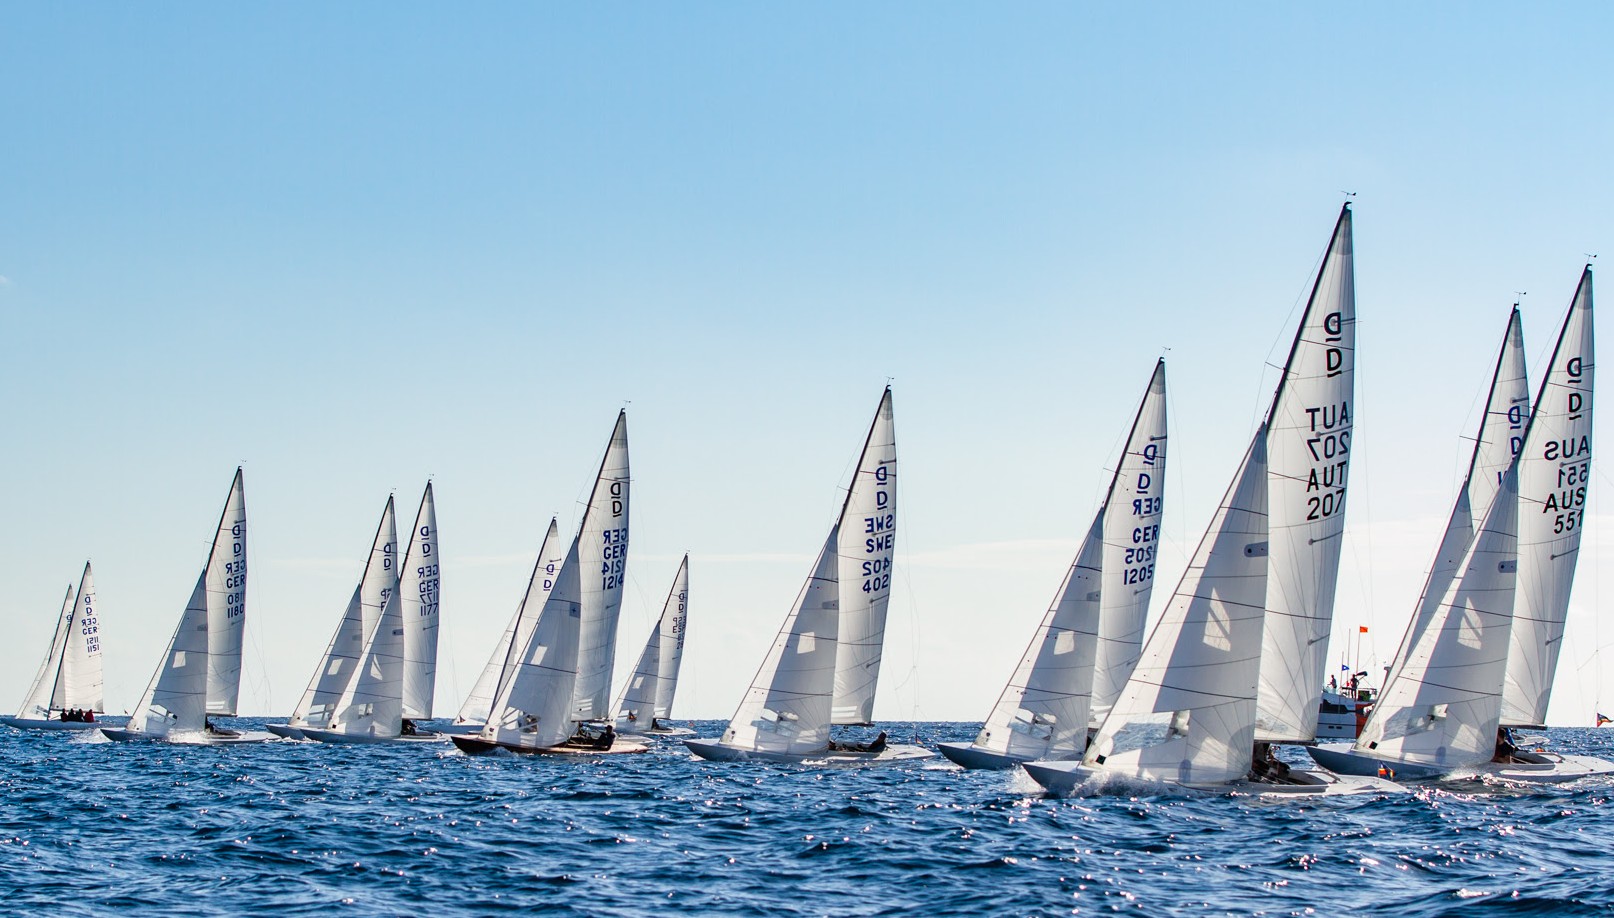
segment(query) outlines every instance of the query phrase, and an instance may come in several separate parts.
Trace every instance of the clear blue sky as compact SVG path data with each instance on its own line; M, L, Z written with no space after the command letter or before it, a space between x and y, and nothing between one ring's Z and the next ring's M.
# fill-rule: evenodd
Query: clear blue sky
M1392 654L1445 519L1514 290L1523 300L1533 385L1587 252L1614 257L1609 6L1389 5L528 4L0 5L0 380L4 380L8 506L0 708L15 704L45 647L62 586L90 556L99 577L111 709L134 704L189 593L235 464L245 463L252 563L244 704L254 713L290 710L351 592L388 490L408 518L428 475L436 477L443 545L445 646L438 707L451 714L514 605L551 513L571 532L617 408L628 401L635 482L630 581L618 666L630 666L683 550L692 551L690 636L680 714L728 717L808 570L886 378L894 378L901 471L898 567L879 717L982 718L1045 607L1093 510L1153 360L1169 347L1171 458L1158 609L1227 481L1266 398L1344 190L1357 192L1358 442L1336 633L1372 625L1364 663ZM1552 721L1581 724L1614 697L1614 630L1596 620L1614 480L1599 472Z

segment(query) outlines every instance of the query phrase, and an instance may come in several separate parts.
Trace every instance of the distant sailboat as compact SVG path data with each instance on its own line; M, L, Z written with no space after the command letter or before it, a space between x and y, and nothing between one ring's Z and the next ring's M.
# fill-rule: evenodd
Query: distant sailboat
M103 683L99 625L91 565L86 562L77 591L69 584L50 648L15 716L0 717L0 723L17 728L60 730L86 730L101 726L84 712L103 713Z
M102 733L114 740L166 740L211 743L253 742L269 738L267 734L240 733L215 727L209 717L215 712L234 712L239 694L240 650L244 631L247 574L246 517L242 471L238 468L207 560L160 664L125 728L102 727Z
M1027 762L1023 767L1037 782L1056 792L1069 792L1089 782L1118 778L1179 785L1190 788L1294 796L1398 789L1387 782L1286 769L1257 740L1304 736L1315 727L1320 664L1330 626L1351 426L1350 386L1355 324L1351 248L1351 211L1343 207L1265 421L1255 434L1224 499L1118 699L1081 761Z
M694 754L713 760L734 760L854 762L928 757L931 753L917 746L887 745L883 731L873 742L853 744L831 742L832 723L865 723L872 717L872 700L880 662L894 548L897 471L891 391L887 388L881 399L840 517L831 529L797 601L722 738L685 740Z
M692 730L667 726L660 722L669 716L676 689L685 637L688 589L688 557L686 553L680 565L665 603L662 614L652 631L617 704L616 730L620 733L647 733L661 735L691 734Z
M941 743L939 748L948 759L967 768L1005 768L1036 759L1079 759L1086 748L1091 722L1101 722L1118 696L1141 652L1147 611L1154 581L1155 553L1163 507L1166 453L1165 369L1163 359L1155 367L1104 500L1052 604L997 703L973 743Z
M436 650L436 625L438 589L437 532L431 487L428 483L403 560L400 590L386 596L380 617L367 635L354 673L333 708L324 728L305 725L299 729L305 739L337 743L442 740L447 736L419 728L411 718L430 709ZM418 681L410 686L411 673Z
M302 728L322 729L328 726L336 705L355 677L366 638L374 629L388 602L399 590L394 499L389 495L362 576L305 691L287 724L267 724L268 731L284 738L303 739Z
M629 463L625 412L620 412L600 468L578 533L539 608L531 585L511 634L530 634L520 647L513 639L496 688L488 721L476 735L454 735L453 740L462 751L479 755L501 749L525 753L599 754L644 752L648 748L641 741L617 737L610 723L596 728L584 726L608 716L608 686L616 626L624 582L629 532ZM524 619L536 616L530 627Z
M443 729L451 733L479 733L488 720L500 685L500 678L516 651L512 649L527 646L541 610L554 586L556 578L565 559L558 534L557 522L552 518L532 572L527 589L489 658L478 680L465 700L452 725Z

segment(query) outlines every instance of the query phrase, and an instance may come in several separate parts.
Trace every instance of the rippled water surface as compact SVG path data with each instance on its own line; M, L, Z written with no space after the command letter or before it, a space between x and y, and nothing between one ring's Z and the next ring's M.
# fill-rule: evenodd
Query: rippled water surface
M221 748L97 742L0 728L0 860L6 913L470 915L542 909L551 914L1034 914L1110 912L1169 915L1211 914L1550 915L1614 914L1614 783L1599 781L1542 789L1479 785L1420 787L1415 795L1269 803L1243 798L1149 795L1047 800L1022 773L964 772L939 759L889 767L828 770L701 762L669 740L649 754L593 760L543 757L463 758L446 746L329 746L280 742ZM1555 748L1614 757L1614 730L1553 730ZM923 744L971 738L974 724L923 724L917 730Z

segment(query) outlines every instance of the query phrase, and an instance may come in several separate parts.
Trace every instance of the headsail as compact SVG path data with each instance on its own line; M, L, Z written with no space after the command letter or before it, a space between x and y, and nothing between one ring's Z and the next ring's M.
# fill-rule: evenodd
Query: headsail
M1249 772L1252 756L1268 562L1266 430L1263 426L1254 437L1232 483L1174 593L1145 644L1136 667L1084 757L1087 764L1142 779L1183 783L1220 783L1239 779Z
M246 513L242 470L238 467L205 572L205 600L208 622L208 652L207 713L232 716L237 712L245 625L247 569L246 535Z
M1399 667L1445 599L1449 584L1461 571L1466 552L1523 441L1529 413L1529 396L1520 315L1515 305L1509 319L1467 474L1461 487L1424 588L1422 596L1395 658L1395 667Z
M629 538L629 461L625 411L620 412L598 474L574 549L579 564L580 620L572 717L576 721L610 719L610 689Z
M484 739L506 745L539 748L555 746L569 738L576 728L570 711L577 675L578 645L582 610L580 577L593 577L597 568L580 571L578 539L574 539L553 585L539 610L524 603L521 617L535 615L528 640L521 646L512 644L496 690L491 714L480 735ZM528 629L524 622L517 622L517 633Z
M1509 468L1477 533L1465 551L1457 577L1448 582L1430 620L1417 635L1380 696L1353 748L1380 758L1455 767L1489 761L1495 748L1517 570L1517 475Z
M676 575L661 614L614 709L619 720L626 718L640 729L649 729L655 719L668 716L676 688L681 659L687 615L688 557L686 553Z
M432 485L429 481L423 495L400 573L399 598L404 641L404 661L402 675L403 717L430 719L433 711L439 627L440 574L437 527Z
M1305 742L1315 739L1319 692L1325 673L1343 531L1354 411L1355 312L1351 212L1347 204L1341 211L1290 352L1268 418L1270 550L1257 725L1259 740Z
M486 723L499 688L501 674L513 655L512 646L519 649L526 647L538 618L538 612L547 600L565 557L561 552L557 523L552 519L525 592L475 685L465 700L455 721L459 723ZM532 613L524 615L524 611L530 609Z
M336 704L353 679L366 637L373 630L388 601L398 590L395 512L393 497L389 496L376 532L363 574L332 637L330 642L290 721L293 726L327 727Z
M1519 575L1501 723L1512 725L1544 725L1562 641L1583 527L1591 459L1594 363L1592 274L1589 265L1583 272L1537 396L1519 460Z
M894 552L897 472L892 396L888 386L879 404L840 517L837 551L840 612L832 719L835 724L870 724L882 657Z
M810 575L721 740L722 744L756 752L787 754L807 754L826 751L830 737L831 708L834 691L839 624L841 618L836 550L840 526L832 527Z
M65 648L75 615L75 593L73 585L69 583L55 627L51 644L46 656L42 661L18 710L18 717L36 719L48 718L52 710L56 708L55 693Z
M375 627L367 637L353 678L334 706L329 727L340 733L378 737L396 737L402 733L405 648L406 630L399 596L395 592L387 600Z

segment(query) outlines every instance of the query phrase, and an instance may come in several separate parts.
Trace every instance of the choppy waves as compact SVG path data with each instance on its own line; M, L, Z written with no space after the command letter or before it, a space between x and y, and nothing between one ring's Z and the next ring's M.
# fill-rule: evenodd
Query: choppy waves
M6 911L72 914L480 915L541 910L554 915L735 914L825 915L1130 913L1134 914L1614 915L1614 782L1525 789L1476 783L1419 789L1416 795L1277 802L1230 797L1133 794L1070 800L1046 799L1022 772L963 772L937 759L878 768L819 769L696 761L670 740L649 755L600 759L459 756L446 746L331 746L279 742L223 748L89 742L85 737L0 731L0 863ZM1614 730L1554 730L1553 741L1562 750L1614 757ZM973 725L931 724L918 728L924 743L969 739Z

